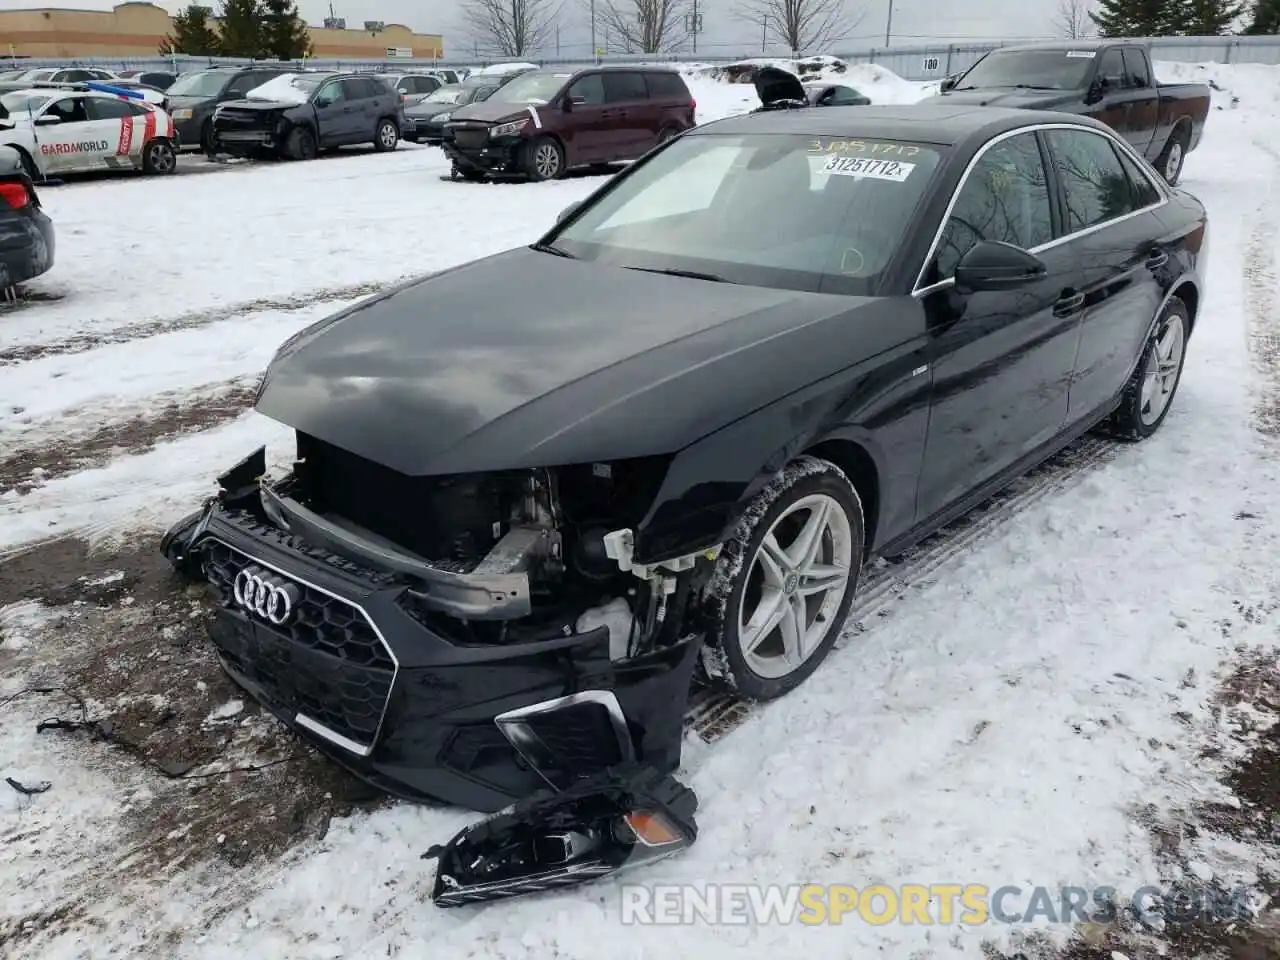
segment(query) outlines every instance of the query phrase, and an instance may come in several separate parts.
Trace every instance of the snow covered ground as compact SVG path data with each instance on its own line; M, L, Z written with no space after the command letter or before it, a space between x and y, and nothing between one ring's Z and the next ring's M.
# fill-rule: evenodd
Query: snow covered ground
M462 813L391 804L332 820L326 833L244 866L222 855L231 839L205 840L179 817L161 840L194 839L158 869L133 868L149 855L131 832L137 813L167 788L161 777L96 743L35 733L35 722L60 711L27 688L65 683L42 667L41 651L92 650L95 603L127 615L143 588L129 579L112 592L112 553L101 560L101 581L75 581L93 604L55 603L16 572L38 540L74 532L117 539L157 529L207 493L213 475L262 442L288 445L287 432L256 414L214 416L218 399L246 389L282 338L401 277L439 269L532 240L598 177L529 186L441 183L447 167L437 150L407 146L389 155L346 155L301 165L238 167L193 179L88 181L42 192L60 234L59 266L32 289L49 297L0 314L0 491L0 616L0 775L51 789L29 798L0 784L0 947L24 958L258 958L491 957L794 956L977 957L983 939L1010 946L1019 931L999 924L620 927L621 888L612 884L476 910L438 911L427 900L432 871L417 855L472 819ZM1273 717L1265 704L1222 706L1216 674L1245 647L1276 647L1279 523L1273 443L1280 328L1280 68L1161 65L1167 79L1208 78L1219 87L1204 144L1188 158L1184 186L1204 199L1213 221L1208 291L1174 410L1151 442L1115 450L970 544L850 633L843 647L807 685L710 746L690 737L681 776L700 794L700 840L690 853L628 879L642 883L983 883L992 886L1110 885L1123 892L1169 879L1168 863L1152 845L1153 824L1187 823L1204 803L1240 806L1224 784L1225 766L1242 752L1241 716L1260 737ZM1268 850L1202 828L1178 852L1196 874L1256 885L1273 867ZM179 682L208 696L199 736L279 740L262 716L224 707L229 694L183 672ZM753 107L751 86L720 84L695 67L690 78L703 120ZM910 101L926 88L862 65L846 76L880 103ZM174 647L140 670L169 670L184 654ZM175 623L187 616L178 599L158 604Z

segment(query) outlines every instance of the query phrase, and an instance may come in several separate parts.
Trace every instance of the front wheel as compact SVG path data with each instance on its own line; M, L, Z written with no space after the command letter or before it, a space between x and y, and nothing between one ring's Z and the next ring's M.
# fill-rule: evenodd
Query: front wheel
M1178 386L1184 363L1186 343L1190 327L1189 313L1183 301L1176 297L1169 300L1144 348L1142 357L1123 393L1121 403L1109 424L1110 432L1123 439L1138 441L1152 435L1159 427L1168 413Z
M523 167L528 177L535 181L543 181L557 179L565 173L565 157L564 150L556 140L550 137L541 137L527 144Z
M395 124L389 120L384 120L379 123L375 132L374 147L379 152L387 152L395 149L399 141L399 132Z
M757 496L722 549L703 601L711 627L703 653L703 667L711 680L729 687L746 699L762 701L778 698L808 679L834 647L853 600L863 555L865 526L861 500L845 473L828 461L806 456L793 462Z
M144 147L143 156L143 172L148 175L169 175L176 171L177 161L176 154L173 148L166 140L154 140Z
M295 129L289 136L286 146L286 156L290 159L304 161L315 159L317 155L317 145L314 137L308 129Z

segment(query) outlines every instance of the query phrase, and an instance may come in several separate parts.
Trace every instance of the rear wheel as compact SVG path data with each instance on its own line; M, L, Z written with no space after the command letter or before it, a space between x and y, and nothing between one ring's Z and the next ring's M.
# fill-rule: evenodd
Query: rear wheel
M394 150L399 143L399 133L395 124L389 120L381 120L375 132L374 146L376 151L385 152Z
M304 161L314 159L317 155L317 146L315 138L309 130L303 129L295 129L289 136L286 147L286 155L291 159Z
M1152 435L1162 423L1170 408L1179 383L1184 363L1187 338L1190 328L1189 312L1182 300L1175 297L1170 299L1144 349L1142 357L1123 394L1121 403L1108 425L1112 434L1120 438L1137 441Z
M565 157L563 149L557 141L550 137L541 137L532 141L526 146L523 167L530 180L542 181L560 178L565 173Z
M163 140L153 140L144 147L143 154L143 172L149 175L168 175L176 172L177 160L176 154L171 144Z
M1185 157L1187 145L1187 136L1184 129L1178 129L1172 133L1164 149L1154 165L1170 186L1176 185L1180 176Z

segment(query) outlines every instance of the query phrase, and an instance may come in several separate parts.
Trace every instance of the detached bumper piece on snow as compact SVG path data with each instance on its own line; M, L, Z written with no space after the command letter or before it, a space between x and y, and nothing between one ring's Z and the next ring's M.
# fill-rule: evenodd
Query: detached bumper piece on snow
M422 856L439 860L432 898L439 907L450 907L546 891L593 881L679 853L695 842L697 798L691 790L652 768L632 764L612 768L581 780L562 792L542 791L485 820L467 827L442 847L434 847Z
M384 480L386 472L300 438L300 458L291 476L268 482L262 449L219 478L220 493L165 534L160 549L179 570L208 584L216 608L209 635L227 674L301 737L379 790L410 800L443 802L486 813L550 787L565 790L582 777L619 764L640 763L665 774L680 765L683 714L703 634L681 614L697 587L695 561L669 575L610 558L626 549L606 527L591 534L551 519L581 482L605 505L627 499L588 469L559 477L558 499L538 484L539 471L516 475ZM579 498L573 516L600 516L586 511Z

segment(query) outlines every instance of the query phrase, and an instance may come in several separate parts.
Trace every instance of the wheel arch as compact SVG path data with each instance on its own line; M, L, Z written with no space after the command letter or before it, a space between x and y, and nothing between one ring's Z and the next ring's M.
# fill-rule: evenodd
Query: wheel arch
M1196 327L1201 298L1201 292L1195 281L1191 278L1183 278L1172 290L1161 307L1162 314L1169 301L1174 298L1180 299L1186 307L1188 312L1188 334Z
M32 169L36 172L37 176L33 181L39 183L38 179L43 177L43 173L39 165L32 154L24 147L16 143L14 144L9 144L18 154L21 160L30 164L30 168L23 167L29 174Z
M844 438L825 439L806 448L800 454L816 457L831 462L845 474L854 487L862 504L864 528L863 560L867 559L876 540L879 523L880 503L880 472L874 458L865 446L853 440Z

